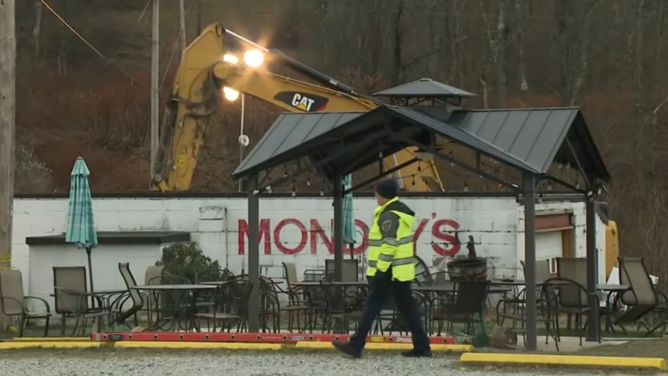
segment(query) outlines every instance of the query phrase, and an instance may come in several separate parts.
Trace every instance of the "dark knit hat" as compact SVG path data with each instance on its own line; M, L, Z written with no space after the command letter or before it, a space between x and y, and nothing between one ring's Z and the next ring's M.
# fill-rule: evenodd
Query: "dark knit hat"
M395 179L385 179L378 182L375 187L375 192L382 197L389 199L391 199L397 196L399 192L399 186Z

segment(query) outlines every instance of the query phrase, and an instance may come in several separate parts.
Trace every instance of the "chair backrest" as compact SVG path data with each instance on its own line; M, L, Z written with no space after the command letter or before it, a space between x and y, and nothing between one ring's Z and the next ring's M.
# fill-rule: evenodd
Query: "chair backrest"
M443 286L448 284L448 272L446 271L439 271L441 272L437 272L430 275L430 279L432 284L438 286Z
M623 293L622 297L622 301L625 305L634 306L654 306L659 302L651 279L646 269L642 258L623 258L619 257L618 259L620 274L620 281L622 285L628 285L631 289Z
M136 281L129 268L129 263L119 263L118 268L128 290L129 295L132 301L132 306L129 310L125 311L117 318L117 322L121 322L133 315L140 310L143 306L143 299L140 291L132 288L133 287L137 286Z
M86 268L82 266L75 267L53 267L54 296L55 304L54 311L59 314L73 314L76 310L82 312L88 312L88 299L80 299L79 297L63 292L58 288L86 293L87 291L87 285ZM78 308L77 310L78 305L84 305Z
M249 280L239 279L235 279L229 287L233 300L237 305L237 314L244 317L247 313L247 309L250 295L253 289L253 284Z
M160 277L161 277L163 273L164 265L152 265L154 266L150 266L146 269L145 276L145 282L143 282L147 285L152 284L157 285L161 284Z
M535 277L536 283L541 283L550 278L551 276L549 265L549 260L537 260L536 263L535 273ZM526 268L524 260L520 261L523 271L524 276L526 282Z
M119 263L118 266L119 270L128 290L132 287L133 287L137 286L136 281L134 277L129 268L129 263Z
M457 291L456 296L456 300L452 312L453 314L468 315L472 315L481 312L484 307L488 291L491 281L461 281L454 283L454 290Z
M259 289L260 294L269 294L275 296L278 300L279 287L269 278L264 276L260 276L259 280L260 284ZM250 281L248 277L243 280Z
M26 307L24 307L25 301L25 297L24 295L22 275L20 270L0 270L0 291L2 311L5 315L19 315L25 312Z
M349 282L353 282L358 280L359 273L358 270L358 259L343 259L342 281ZM333 275L335 271L335 260L327 259L325 262L325 274Z
M284 276L289 287L293 284L299 282L297 275L297 270L295 264L291 262L283 262L284 274Z
M559 307L570 308L582 308L583 311L588 305L588 295L585 287L576 281L566 278L560 277L556 277L545 280L541 287L546 301L548 310L556 311Z
M350 299L345 293L341 294L342 289L334 284L330 281L321 281L320 291L322 291L325 305L327 311L331 314L336 314L344 312L347 307L347 304Z
M587 285L587 258L562 258L557 258L557 267L558 277L568 279L576 282L583 287Z
M562 258L557 258L557 266L558 278L569 280L576 283L566 283L563 287L559 289L560 293L560 304L565 307L579 307L588 305L588 299L586 295L582 296L580 289L587 286L587 258Z
M428 267L424 261L418 256L414 255L412 259L414 261L415 269L415 279L418 285L428 285L431 283L430 272Z

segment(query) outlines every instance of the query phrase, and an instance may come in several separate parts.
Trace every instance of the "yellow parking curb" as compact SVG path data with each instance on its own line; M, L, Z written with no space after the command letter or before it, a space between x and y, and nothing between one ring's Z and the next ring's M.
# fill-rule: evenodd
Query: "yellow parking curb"
M100 348L102 344L94 342L87 341L80 341L76 342L72 341L68 342L43 342L14 341L10 342L4 342L0 343L0 350L28 349L29 348L45 348L66 349L89 348Z
M376 343L370 342L365 345L365 349L372 350L409 350L413 348L413 343L398 343L394 342L390 343ZM439 344L430 346L433 352L469 352L473 351L473 346L467 345L458 345ZM334 349L333 345L329 342L300 341L296 343L296 348L309 349Z
M282 345L273 343L245 343L223 342L160 342L124 341L119 341L114 344L114 348L146 348L169 349L206 349L253 350L278 350L282 349Z
M9 340L15 342L89 342L91 341L89 337L20 337Z
M460 357L460 362L467 363L492 363L515 364L529 364L552 365L604 367L635 368L642 368L666 371L667 369L665 360L661 358L608 357L598 356L578 356L556 355L508 354L480 353L465 353Z

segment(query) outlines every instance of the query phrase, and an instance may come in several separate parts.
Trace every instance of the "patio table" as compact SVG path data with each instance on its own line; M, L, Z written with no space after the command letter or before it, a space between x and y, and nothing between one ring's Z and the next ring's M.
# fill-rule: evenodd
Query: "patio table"
M360 280L362 281L334 281L330 282L332 285L344 287L368 287L369 283L365 280Z
M321 282L319 281L304 281L300 282L296 282L291 284L292 286L297 287L302 287L306 288L311 287L318 287L322 286Z
M111 310L113 306L111 298L118 294L117 300L128 290L120 289L99 290L91 291L86 291L84 292L63 288L56 286L55 289L59 290L66 294L78 297L81 299L93 298L91 300L90 313L98 312L106 314L108 321L108 325L113 325L113 319ZM98 331L102 331L102 318L98 315L93 318L97 324ZM99 303L100 307L96 308L95 300ZM64 326L61 331L61 335L64 335ZM50 294L51 297L55 297L55 294Z
M234 280L224 280L222 281L211 281L201 282L198 284L202 285L219 286L220 286L228 284L234 282Z
M440 285L421 285L413 286L413 291L423 292L442 293L451 293L456 292L454 287L454 283L448 283ZM510 289L506 287L499 287L491 284L487 291L488 294L504 294L510 291Z
M159 330L164 330L164 326L160 325L162 321L168 324L167 329L187 330L193 327L199 332L200 331L194 319L194 314L197 308L197 297L201 292L214 290L220 287L219 285L201 284L178 284L176 285L143 285L131 287L131 289L148 292L154 295L158 315L151 329L156 331ZM185 327L181 325L183 320L188 321ZM160 317L166 313L166 317Z

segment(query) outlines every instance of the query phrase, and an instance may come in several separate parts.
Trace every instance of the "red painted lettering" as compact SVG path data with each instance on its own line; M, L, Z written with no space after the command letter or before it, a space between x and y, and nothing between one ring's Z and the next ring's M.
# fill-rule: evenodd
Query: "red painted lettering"
M310 224L311 240L310 238L311 248L311 254L317 254L317 249L319 240L323 242L330 254L334 254L334 246L333 235L328 237L322 227L316 219L311 219ZM357 244L353 249L353 254L362 254L368 247L368 238L369 228L363 221L356 219L355 221L356 233L362 232L362 242ZM344 254L350 254L350 247L344 244ZM330 228L333 228L333 219L330 222Z
M420 236L424 230L429 220L427 219L422 219L418 225L414 233L413 238L413 251L415 256L417 253L417 248L418 240Z
M261 245L264 238L264 253L267 255L271 254L271 239L269 230L270 228L270 223L269 219L263 219L260 221L259 230L258 241ZM246 246L245 242L248 237L248 224L246 220L240 219L238 222L238 242L239 246L238 253L240 255L244 255Z
M283 254L290 255L294 255L299 253L305 248L308 237L307 231L303 224L299 221L292 218L288 218L280 221L275 228L273 233L274 237L274 242L276 246ZM294 248L287 247L281 240L280 236L281 234L281 230L288 224L294 225L297 227L301 237L299 241Z
M456 236L449 233L459 230L459 225L456 221L448 219L442 219L435 221L432 227L432 237L441 241L441 245L435 241L432 245L432 249L438 254L442 256L455 256L459 251L461 247Z
M369 227L362 221L358 219L355 219L355 223L356 229L361 230L362 234L362 242L358 246L353 248L353 253L358 255L364 253L368 247L369 242L368 244Z
M334 245L331 237L327 237L327 236L319 223L316 219L310 219L310 227L311 237L310 241L311 247L311 254L317 254L318 238L325 244L329 253L332 254L333 252Z
M316 255L321 244L326 248L329 255L334 253L334 245L331 219L329 231L325 231L317 219L309 219L308 230L303 222L293 218L285 218L276 224L275 228L271 231L269 219L261 219L260 224L258 242L264 245L264 254L268 255L272 254L272 242L281 253L287 255L295 255L301 253L310 243L310 254ZM434 221L431 227L432 241L431 248L436 254L444 256L454 256L462 249L455 233L461 226L455 220L447 219L440 219ZM362 255L368 248L369 244L368 240L369 226L361 220L355 219L355 228L357 233L356 240L361 240L360 244L356 243L352 250L355 255ZM238 224L238 254L243 255L246 251L248 236L248 224L245 219L239 219ZM417 248L420 238L428 226L430 218L426 218L419 221L413 236L414 244L414 254L417 254ZM297 243L290 240L287 244L282 238L286 237L285 228L289 225L293 225L297 229L288 230L288 233L296 233L298 238ZM344 249L344 254L350 254L350 247L346 245Z

